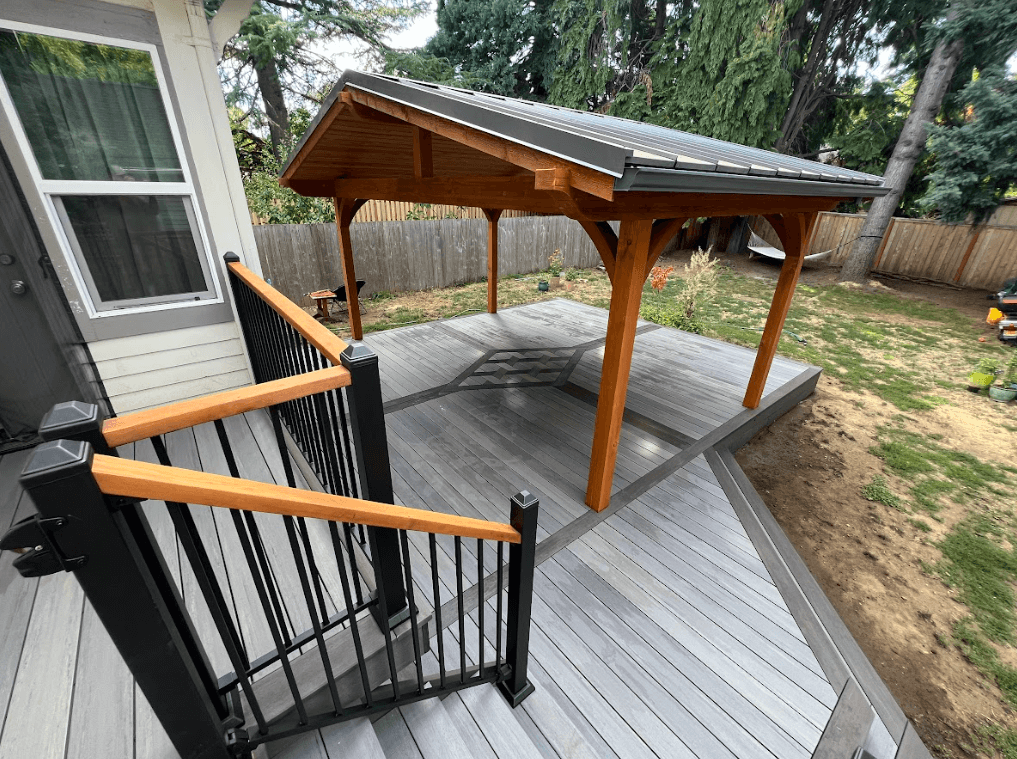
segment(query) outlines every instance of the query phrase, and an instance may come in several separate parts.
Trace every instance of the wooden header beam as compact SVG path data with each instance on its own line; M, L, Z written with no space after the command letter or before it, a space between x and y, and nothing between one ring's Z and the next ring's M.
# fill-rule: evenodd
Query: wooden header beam
M520 544L520 533L507 524L434 512L257 482L225 476L101 455L94 455L91 472L103 493L131 498L158 500L308 518L315 518L385 528L402 529Z

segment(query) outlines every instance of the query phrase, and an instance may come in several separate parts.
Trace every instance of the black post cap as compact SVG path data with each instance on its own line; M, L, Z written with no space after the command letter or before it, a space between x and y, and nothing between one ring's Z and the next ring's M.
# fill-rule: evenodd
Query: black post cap
M82 437L101 428L103 419L98 406L80 401L70 401L56 404L44 416L40 425L39 434L44 440L49 441Z
M239 256L233 251L229 251L224 254L223 259L227 264L237 262L238 264L241 260Z
M343 365L347 367L361 365L372 362L378 362L378 356L370 347L363 343L351 343L342 351L341 358Z
M36 447L26 464L19 479L20 484L28 490L38 484L52 482L85 471L90 471L93 453L91 446L87 442L70 440L58 440L44 443Z

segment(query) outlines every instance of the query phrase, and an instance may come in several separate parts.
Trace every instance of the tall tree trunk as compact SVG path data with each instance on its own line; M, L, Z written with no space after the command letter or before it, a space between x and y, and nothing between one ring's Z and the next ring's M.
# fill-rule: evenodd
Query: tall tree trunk
M667 14L667 0L656 0L655 23L654 35L653 36L654 40L658 40L662 38L666 30Z
M892 189L888 194L873 201L859 237L855 242L840 274L840 281L864 282L871 267L894 212L899 206L904 190L928 140L927 126L937 115L963 51L963 39L942 41L936 46L917 92L909 115L896 144L884 175L884 184Z
M274 60L269 59L266 63L255 65L259 88L262 97L266 115L269 122L270 137L274 153L280 158L280 147L288 134L290 126L288 113L285 102L276 64Z
M826 55L828 41L835 18L840 8L840 2L825 2L821 16L811 40L809 54L804 66L796 78L792 96L780 130L781 134L777 141L775 148L778 152L786 152L797 137L807 116L803 104L811 100L811 92L820 63Z

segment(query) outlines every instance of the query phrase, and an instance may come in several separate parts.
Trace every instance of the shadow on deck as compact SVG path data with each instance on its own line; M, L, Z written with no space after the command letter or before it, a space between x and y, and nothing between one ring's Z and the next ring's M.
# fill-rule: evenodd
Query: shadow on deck
M912 728L730 455L753 434L813 392L819 369L777 358L760 408L749 412L740 403L755 352L708 339L640 322L610 507L598 515L583 505L607 317L603 310L559 300L368 335L365 342L379 353L396 499L404 505L500 521L507 519L509 496L528 488L541 502L530 672L537 691L510 715L537 755L548 757L846 757L862 745L877 759L926 755ZM29 582L16 577L6 554L0 558L0 759L10 756L173 757L172 748L71 576L63 574ZM263 412L230 420L230 434L247 478L283 482L282 466ZM466 691L445 700L465 738L479 741L476 755L503 755L485 728L484 700ZM175 464L225 473L208 427L169 435ZM394 711L375 726L388 757L416 756L414 720ZM0 472L0 528L28 512L30 504L13 493L19 457L5 457ZM327 730L271 747L289 757L343 755ZM290 571L280 553L275 569L285 591ZM145 510L158 527L162 505L149 503ZM194 594L185 574L178 578L185 599ZM242 580L234 579L236 605L242 607ZM124 454L152 458L142 445ZM170 538L163 546L172 559L178 549ZM445 625L450 644L459 632Z

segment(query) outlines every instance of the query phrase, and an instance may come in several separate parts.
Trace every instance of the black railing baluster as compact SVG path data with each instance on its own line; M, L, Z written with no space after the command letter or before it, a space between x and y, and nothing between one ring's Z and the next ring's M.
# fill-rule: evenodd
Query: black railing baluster
M497 567L496 590L497 594L496 629L495 660L495 672L500 671L501 667L502 638L503 612L503 555L504 543L499 541L497 544Z
M405 530L398 530L403 556L403 562L408 603L410 610L410 616L412 640L418 685L418 694L423 692L424 686L420 646L420 633L418 625L417 610L414 600L413 581L407 535Z
M444 650L444 627L442 623L441 612L442 603L440 598L436 538L434 534L429 534L430 561L434 600L435 625L438 650L440 688L446 688L446 668Z
M478 627L479 631L478 642L478 652L477 661L479 668L479 677L484 678L484 647L485 629L484 624L485 588L484 547L482 539L477 539L477 562L478 614Z
M358 606L364 602L363 591L360 574L359 566L352 551L352 526L348 523L343 523L343 528L345 536L350 547L350 571L352 579Z
M459 635L458 640L460 652L460 683L465 682L466 662L465 612L464 605L463 572L461 542L461 536L454 536L454 547L457 589L458 627Z
M350 586L343 557L343 550L335 522L329 522L329 527L337 560L345 603L348 610L351 634L353 638L360 673L365 695L365 702L369 707L372 703L371 689L363 650L362 641L359 631L359 624L352 601L350 591ZM349 531L346 535L347 550L350 561L350 570L355 576L356 572L352 541Z
M304 596L312 627L325 673L327 684L334 708L334 714L341 715L343 711L324 638L307 574L306 567L301 559L300 548L294 518L290 516L284 516L283 518L292 553L296 563L300 583ZM327 616L323 618L327 621Z
M294 627L288 621L288 617L279 599L281 594L278 588L278 584L264 548L254 516L251 512L243 511L243 517L248 527L253 545L260 562L263 566L269 594L274 607L287 645L292 640L287 629ZM221 419L216 419L213 424L220 442L221 449L227 464L227 468L233 478L240 479L240 473L224 423Z

